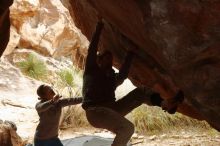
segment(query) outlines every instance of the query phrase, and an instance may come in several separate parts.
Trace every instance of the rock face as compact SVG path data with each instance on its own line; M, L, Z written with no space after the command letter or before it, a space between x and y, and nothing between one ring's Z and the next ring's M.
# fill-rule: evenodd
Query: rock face
M17 135L16 131L17 129L15 124L9 121L6 121L4 122L0 120L0 145L3 146L22 146L26 144L22 141L22 139Z
M30 137L34 135L36 125L38 121L38 117L37 113L35 109L35 104L39 101L36 92L37 88L42 82L37 81L30 78L25 77L21 72L21 71L8 62L5 58L0 61L0 77L1 75L0 84L1 93L0 98L0 121L3 120L13 121L17 126L17 130L16 132L23 138L28 139L28 137ZM6 131L7 133L6 128L2 133L2 136ZM10 146L8 145L1 145L1 140L0 141L0 146ZM1 121L0 124L0 131L2 130L1 127ZM12 146L20 146L16 144ZM10 131L8 128L7 130ZM0 138L1 139L1 135Z
M128 47L123 38L122 34L134 42L139 48L133 51L137 54L131 69L129 77L136 86L144 85L149 86L160 93L164 98L168 98L174 95L179 88L184 91L186 99L184 103L178 110L185 114L198 119L205 119L216 129L220 130L220 97L220 68L220 14L220 0L162 0L129 0L125 1L121 0L114 1L110 0L105 0L105 3L101 0L67 0L63 1L70 10L76 24L86 36L89 40L95 27L97 20L97 15L101 15L105 20L105 28L100 43L100 49L107 49L113 52L115 59L114 65L119 68Z
M10 54L16 47L21 48L26 48L34 50L46 56L58 57L63 56L68 56L72 55L72 52L76 50L86 50L88 42L87 42L86 38L82 36L81 32L75 26L72 20L68 10L64 7L60 1L54 0L31 0L33 1L25 0L14 0L13 4L10 8L11 30L11 35L9 44L4 53L4 55Z

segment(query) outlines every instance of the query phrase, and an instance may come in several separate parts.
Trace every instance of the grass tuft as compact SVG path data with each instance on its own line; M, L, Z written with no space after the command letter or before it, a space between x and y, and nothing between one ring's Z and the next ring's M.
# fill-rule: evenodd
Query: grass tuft
M87 120L85 115L85 111L82 109L80 105L75 105L77 106L70 106L65 108L63 112L63 115L61 119L62 119L61 121L60 128L61 130L71 128L83 128L90 127L90 125Z
M31 53L32 54L29 54L26 60L18 62L17 64L18 66L24 74L32 78L34 78L38 80L44 80L46 78L47 74L47 67L43 60L42 60L38 58L37 57L37 56Z
M65 68L55 73L57 74L59 78L56 81L54 85L58 90L61 94L69 97L76 96L81 96L82 80L82 72L81 72L77 70L72 67L69 68Z
M146 134L159 133L169 131L172 129L183 129L188 128L186 129L192 128L199 129L208 130L212 129L207 123L203 121L199 121L183 115L179 113L175 113L174 115L169 115L171 114L166 113L159 108L155 107L145 106L147 105L142 105L134 110L129 116L131 120L134 124L138 133Z
M57 73L61 80L62 82L60 83L64 85L63 86L75 87L73 86L75 86L74 81L74 76L72 70L68 69L64 69L59 72L57 72Z

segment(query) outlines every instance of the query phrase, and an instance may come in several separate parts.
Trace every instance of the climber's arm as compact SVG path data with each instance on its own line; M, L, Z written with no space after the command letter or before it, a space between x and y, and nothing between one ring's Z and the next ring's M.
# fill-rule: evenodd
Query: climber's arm
M123 83L124 80L128 77L129 69L130 69L134 54L133 52L129 51L129 53L128 51L124 62L119 70L119 72L116 77L117 85L117 86Z
M96 29L94 33L93 34L88 50L88 54L86 59L85 68L85 72L86 72L92 69L93 70L95 66L97 66L96 60L97 56L97 49L100 38L101 33L104 25L102 21L99 21L96 26Z

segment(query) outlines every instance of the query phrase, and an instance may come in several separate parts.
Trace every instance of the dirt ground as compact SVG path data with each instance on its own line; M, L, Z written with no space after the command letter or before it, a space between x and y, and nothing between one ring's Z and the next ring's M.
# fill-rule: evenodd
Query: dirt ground
M181 130L170 131L168 132L155 135L150 134L152 135L145 136L137 134L134 134L131 140L132 145L137 146L220 146L220 133L219 133L215 131L200 131L193 129L179 129ZM86 135L90 135L99 136L107 138L112 138L115 136L114 135L104 130L94 130L82 129L78 130L79 131L78 133L76 128L75 130L69 130L61 131L60 138L63 139L67 139L81 136Z

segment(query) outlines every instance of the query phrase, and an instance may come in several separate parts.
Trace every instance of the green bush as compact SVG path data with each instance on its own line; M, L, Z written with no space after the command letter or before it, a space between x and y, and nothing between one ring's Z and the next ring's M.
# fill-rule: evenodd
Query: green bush
M73 87L75 86L74 81L74 76L72 70L68 69L64 69L59 72L57 72L57 73L60 78L62 82L61 81L62 86L66 86Z
M55 84L56 88L61 92L62 95L64 93L62 92L66 89L68 89L68 93L69 95L67 96L77 96L81 95L82 79L82 77L81 72L76 70L72 67L73 68L66 68L61 70L56 73L58 76L59 77ZM65 92L64 94L66 95ZM73 93L74 91L74 95Z
M38 80L44 80L46 78L48 70L47 71L47 67L43 60L42 60L38 58L37 57L37 56L31 53L32 54L29 54L26 60L18 62L17 64L18 66L24 74L32 78L34 78Z

